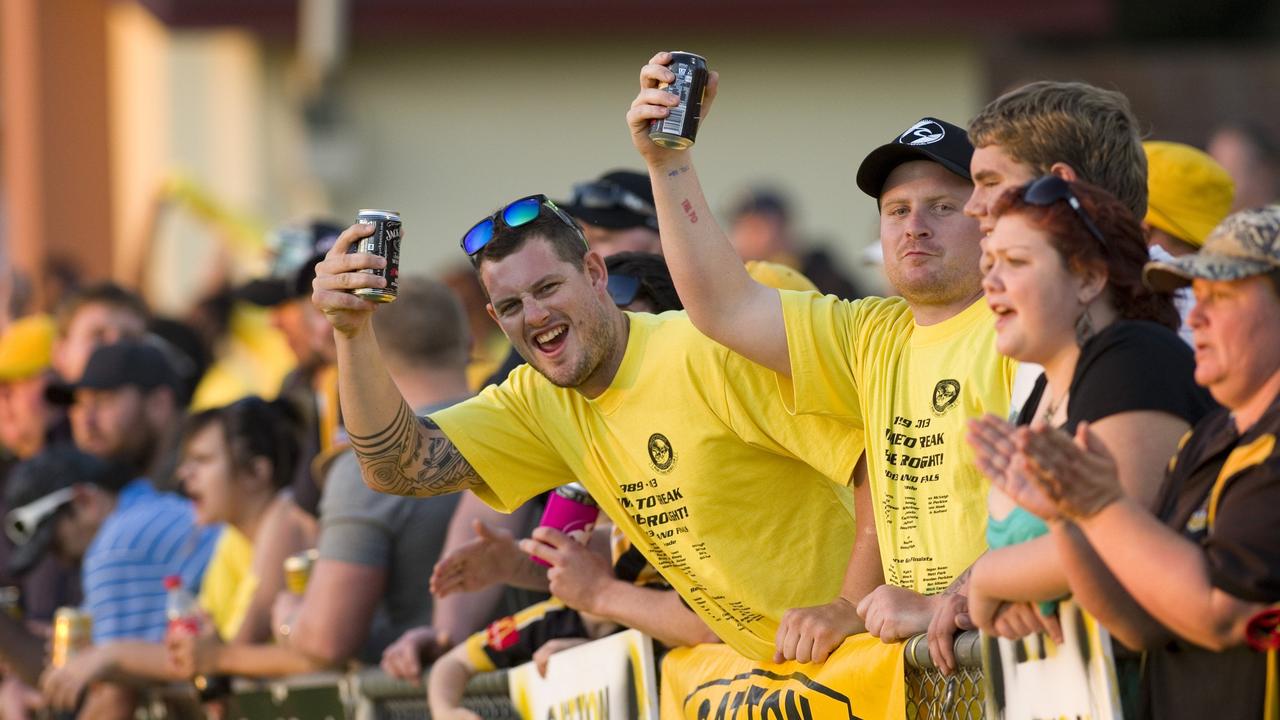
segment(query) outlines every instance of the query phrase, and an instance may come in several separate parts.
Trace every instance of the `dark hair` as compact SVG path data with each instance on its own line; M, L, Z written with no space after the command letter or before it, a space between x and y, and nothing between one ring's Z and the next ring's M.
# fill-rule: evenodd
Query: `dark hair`
M1238 119L1221 125L1215 130L1215 135L1223 133L1235 133L1251 146L1257 160L1263 164L1273 168L1280 167L1280 146L1270 131L1257 121L1246 119Z
M414 365L440 368L449 367L465 367L469 359L470 343L468 324L457 296L444 283L419 276L401 276L397 301L379 309L373 316L373 326L385 353Z
M78 484L92 484L112 494L117 494L138 475L133 470L124 464L100 458L80 450L68 443L54 443L30 458L14 465L10 471L6 488L6 499L11 506L25 504L52 491Z
M1280 300L1280 269L1274 269L1268 272L1267 272L1265 276L1268 280L1277 300Z
M683 305L676 291L664 258L657 254L638 252L622 252L606 257L605 262L609 275L624 275L636 278L639 282L638 297L644 296L651 301L657 313L683 309Z
M92 304L102 304L122 309L135 315L145 324L150 318L150 313L144 300L137 294L111 282L103 282L82 288L76 291L60 304L56 314L59 331L65 334L73 317L82 307Z
M735 222L747 215L763 215L776 218L784 225L789 223L791 216L791 203L781 192L772 188L762 187L749 189L733 208L730 214L731 222Z
M1007 190L991 208L994 219L1010 213L1024 217L1030 224L1051 235L1051 243L1071 272L1082 272L1090 266L1104 271L1107 277L1106 290L1113 306L1121 318L1153 321L1176 331L1180 325L1180 317L1173 303L1171 294L1153 292L1142 283L1142 270L1149 257L1140 223L1129 208L1113 195L1096 186L1081 182L1073 182L1068 184L1084 211L1094 222L1108 243L1104 249L1067 202L1055 202L1050 205L1033 205L1023 199L1027 186Z
M521 249L529 238L538 237L545 239L550 243L557 257L579 269L583 267L584 259L588 249L581 228L575 223L574 228L567 225L544 205L538 217L526 224L513 228L498 222L491 240L472 258L477 271L485 261L499 261Z
M272 463L272 486L277 489L285 487L292 481L295 467L299 459L299 444L296 420L290 407L283 401L268 402L257 396L249 396L228 405L198 412L187 418L183 435L183 446L197 433L215 424L222 428L233 468L242 471L249 471L255 458L265 458Z

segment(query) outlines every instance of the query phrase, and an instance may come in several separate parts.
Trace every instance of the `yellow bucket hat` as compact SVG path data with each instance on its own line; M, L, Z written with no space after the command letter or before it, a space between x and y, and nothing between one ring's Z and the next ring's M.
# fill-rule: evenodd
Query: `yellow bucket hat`
M0 337L0 382L9 382L29 378L41 372L50 366L52 358L52 350L56 333L55 323L50 316L41 314L24 317L13 322Z
M1208 154L1185 144L1161 141L1148 141L1143 144L1148 162L1148 209L1145 222L1183 241L1199 247L1203 245L1206 237L1229 213L1234 199L1235 185L1227 171Z

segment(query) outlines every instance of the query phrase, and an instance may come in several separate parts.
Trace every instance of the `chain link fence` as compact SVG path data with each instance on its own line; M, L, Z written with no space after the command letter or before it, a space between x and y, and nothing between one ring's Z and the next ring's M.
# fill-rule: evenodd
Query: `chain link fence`
M906 716L908 720L933 720L938 719L981 720L985 715L980 634L974 630L958 634L954 645L958 672L950 677L943 676L930 656L926 635L917 635L908 640L904 647L906 690Z
M274 681L236 681L234 692L227 700L227 720L419 720L430 717L427 709L425 684L413 684L391 678L375 668L346 674L324 673ZM980 720L985 716L980 634L971 630L957 635L954 645L959 671L951 677L943 677L930 656L926 635L917 635L904 644L907 720ZM507 674L501 671L476 675L468 684L463 706L487 720L518 720L520 716L509 700ZM165 708L153 701L146 720L184 720L201 716L197 707L189 701L180 710L173 702L177 693L171 693Z

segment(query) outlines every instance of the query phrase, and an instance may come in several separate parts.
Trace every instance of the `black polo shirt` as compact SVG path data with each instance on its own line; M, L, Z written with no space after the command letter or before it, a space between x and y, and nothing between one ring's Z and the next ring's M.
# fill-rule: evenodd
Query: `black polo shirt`
M1205 554L1212 586L1241 599L1264 603L1280 602L1280 453L1277 449L1277 437L1280 433L1280 398L1276 399L1255 425L1240 435L1226 409L1213 412L1194 428L1172 462L1158 504L1160 519L1200 546ZM1242 646L1217 654L1181 640L1148 653L1144 678L1145 716L1153 718L1255 718L1262 717L1266 677L1266 656ZM1177 578L1169 578L1169 592L1178 593Z

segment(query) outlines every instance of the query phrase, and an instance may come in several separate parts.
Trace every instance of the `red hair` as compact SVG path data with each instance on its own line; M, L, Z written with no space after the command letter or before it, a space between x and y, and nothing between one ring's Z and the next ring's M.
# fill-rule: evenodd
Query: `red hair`
M1170 294L1152 292L1142 283L1142 270L1149 257L1143 231L1138 220L1126 205L1105 190L1083 182L1069 182L1070 190L1106 240L1105 248L1065 200L1042 206L1029 203L1023 197L1028 185L1008 190L994 203L991 213L997 219L1006 214L1017 214L1033 226L1049 234L1051 243L1069 270L1079 275L1093 268L1104 272L1107 278L1106 291L1113 307L1121 318L1153 321L1174 330L1180 326L1181 320Z

